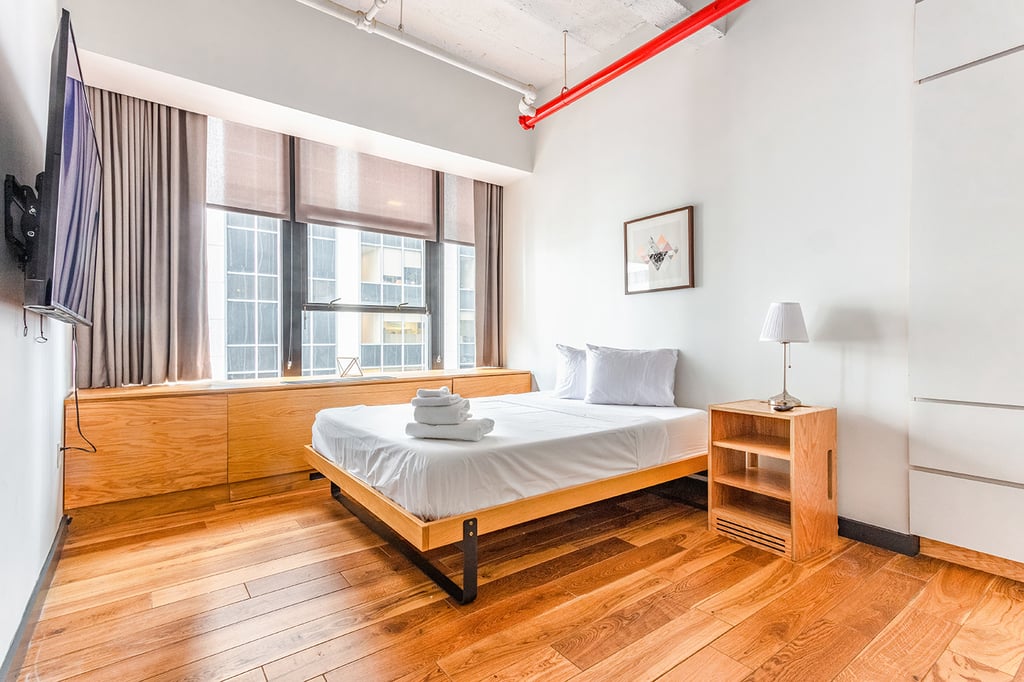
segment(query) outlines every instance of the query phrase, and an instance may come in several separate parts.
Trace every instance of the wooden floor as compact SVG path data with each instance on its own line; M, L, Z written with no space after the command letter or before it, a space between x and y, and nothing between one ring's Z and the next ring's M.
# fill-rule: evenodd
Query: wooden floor
M906 557L841 539L831 554L799 565L708 533L705 513L649 492L633 494L481 537L481 597L466 608L451 605L444 594L319 489L93 529L74 523L19 679L32 680L398 680L745 680L1024 680L1024 584L931 559ZM434 558L457 565L455 551L438 551Z

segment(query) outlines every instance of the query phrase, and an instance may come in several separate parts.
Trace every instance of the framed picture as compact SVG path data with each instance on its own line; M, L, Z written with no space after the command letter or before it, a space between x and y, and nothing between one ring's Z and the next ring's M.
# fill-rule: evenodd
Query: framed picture
M693 205L627 221L624 226L625 294L632 294L694 287L693 222Z

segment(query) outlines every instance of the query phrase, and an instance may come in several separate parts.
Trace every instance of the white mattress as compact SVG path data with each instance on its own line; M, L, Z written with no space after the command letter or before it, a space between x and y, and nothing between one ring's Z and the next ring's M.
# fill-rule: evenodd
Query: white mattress
M496 423L493 431L478 442L412 439L404 433L405 424L412 419L412 405L362 406L326 409L318 413L313 428L313 447L323 455L425 521L469 512L538 494L707 453L707 412L691 408L593 405L580 401L552 398L547 391L471 399L473 417L489 417Z

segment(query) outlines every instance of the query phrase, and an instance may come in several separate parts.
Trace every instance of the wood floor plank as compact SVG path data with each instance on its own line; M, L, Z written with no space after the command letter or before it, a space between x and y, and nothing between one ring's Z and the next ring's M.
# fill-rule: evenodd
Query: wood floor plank
M195 651L208 650L238 632L249 632L263 623L272 628L279 618L304 617L309 607L330 609L337 605L343 606L359 596L355 594L342 593L348 585L340 575L333 575L265 595L224 606L198 615L161 623L159 614L155 615L155 625L147 627L138 622L131 638L118 631L121 636L110 639L104 637L92 643L86 650L76 649L65 650L61 639L46 640L34 668L40 679L62 679L115 665L131 657L144 665L150 653L154 659L161 653L190 647L192 642L205 642L205 648L193 647ZM105 679L130 679L131 673L113 671ZM72 638L72 647L80 643ZM136 669L130 664L127 671Z
M945 563L930 581L915 606L924 611L951 622L963 624L995 579L993 575L955 564Z
M960 627L912 606L905 609L835 678L837 682L861 682L865 680L903 680L916 682L922 678L945 649Z
M327 674L328 680L397 679L417 679L435 668L437 660L450 652L466 647L487 636L505 630L517 630L520 625L579 596L587 594L635 573L677 551L678 547L668 542L657 542L643 547L632 549L563 576L545 585L514 594L487 607L465 616L462 622L434 629L416 641L376 652Z
M666 673L729 629L728 624L698 610L689 610L683 615L599 662L572 679L581 682L588 680L653 680Z
M323 674L343 665L388 647L400 645L404 642L422 637L430 631L460 618L456 610L440 598L420 607L401 612L364 627L339 632L334 636L265 664L263 668L269 679L279 682L300 682ZM262 641L257 645L265 650L274 648L275 642ZM310 628L305 627L302 634L306 642L311 641ZM274 638L290 640L289 633Z
M503 631L483 638L468 646L442 657L439 661L442 670L454 680L478 679L499 671L522 657L548 645L587 623L657 592L670 584L665 579L642 573L632 574L592 592L560 605L535 618L521 624L513 631Z
M686 613L697 599L708 592L713 592L754 572L758 566L734 556L728 556L687 576L683 579L646 599L611 613L571 633L566 637L552 644L553 648L581 669L585 669Z
M758 667L795 637L801 630L853 594L860 585L860 580L875 572L891 558L890 552L865 545L857 545L837 557L829 564L804 581L796 584L749 618L743 621L714 643L716 649L752 668Z
M267 678L261 668L257 668L227 679L225 682L267 682Z
M132 642L141 640L141 630L148 630L175 622L173 630L177 631L179 627L178 621L190 620L196 623L208 621L208 628L218 627L217 623L228 623L242 616L242 610L250 614L257 603L247 602L249 596L244 586L236 585L191 599L148 610L143 617L134 612L88 625L81 624L52 634L47 637L33 637L25 660L38 664L51 658L66 657L83 650L90 649L90 656L96 656L96 648L111 642L119 654L132 650L130 645L122 645L121 642ZM292 596L293 603L309 597L308 591ZM230 605L236 605L234 609L225 609Z
M864 647L870 639L859 631L825 620L819 620L805 628L790 642L772 656L748 678L752 682L778 681L783 682L825 682L834 678Z
M707 682L712 680L716 682L739 682L746 679L752 671L747 667L729 657L710 646L706 646L674 667L662 676L658 678L658 682Z
M967 617L963 625L948 647L952 652L970 656L973 660L1013 676L1024 662L1024 599L1014 598L998 590L989 590ZM999 577L997 581L1007 580Z
M969 657L946 650L938 659L923 679L923 682L1012 682L1011 676L974 660Z
M551 682L555 680L567 680L579 673L579 669L555 650L548 647L544 647L487 677L488 681L526 682Z
M930 579L941 569L945 562L937 559L920 554L912 557L901 554L896 554L886 566L887 569L905 574L926 581Z
M833 676L842 682L980 678L1024 682L1023 584L930 559L904 557L839 538L830 551L798 564L717 536L706 528L706 514L649 491L626 495L480 537L482 586L478 602L468 608L455 605L404 558L319 489L224 503L137 520L114 514L92 514L92 524L71 525L66 555L19 674L23 680L181 680L294 681L538 679L664 680L815 679ZM433 559L459 566L459 551L453 546L430 552Z

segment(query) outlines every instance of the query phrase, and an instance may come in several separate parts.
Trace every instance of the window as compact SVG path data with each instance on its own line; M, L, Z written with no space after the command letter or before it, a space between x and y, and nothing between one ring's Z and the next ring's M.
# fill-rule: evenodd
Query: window
M211 344L211 360L215 378L248 379L280 376L280 354L281 307L280 302L280 242L281 220L209 208L207 212L208 246L208 276Z
M212 365L215 379L250 379L292 375L337 375L337 357L357 357L365 373L393 373L433 368L467 368L475 366L475 253L473 239L473 181L210 118L208 154L208 267Z

